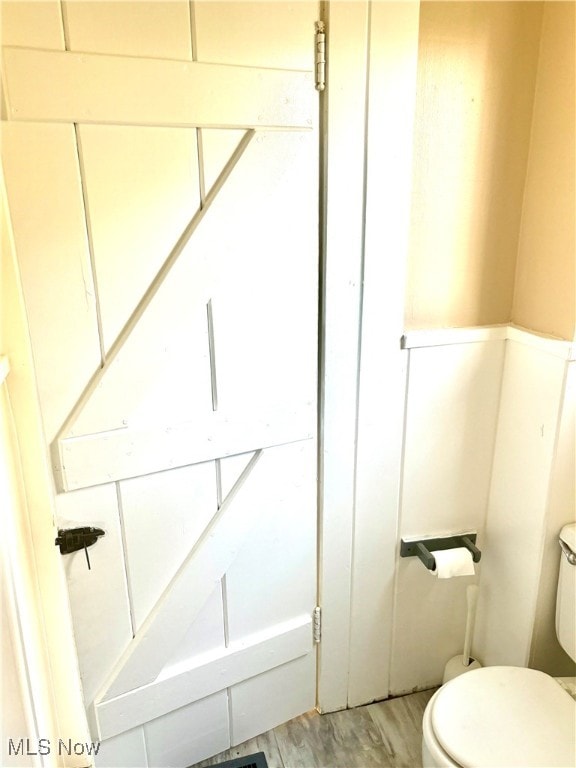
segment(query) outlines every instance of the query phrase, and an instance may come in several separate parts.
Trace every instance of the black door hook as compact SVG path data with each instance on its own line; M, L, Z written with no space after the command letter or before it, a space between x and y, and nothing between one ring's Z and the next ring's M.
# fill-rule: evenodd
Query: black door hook
M58 536L55 540L55 545L59 546L61 555L72 553L79 550L84 549L89 570L91 567L87 547L96 543L99 537L105 535L105 531L99 528L88 526L69 529L58 529Z

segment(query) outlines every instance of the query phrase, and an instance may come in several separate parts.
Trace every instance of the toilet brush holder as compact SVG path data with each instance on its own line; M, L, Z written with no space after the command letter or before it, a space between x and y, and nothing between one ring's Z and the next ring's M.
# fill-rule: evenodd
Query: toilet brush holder
M454 678L471 670L481 668L482 666L479 661L471 657L471 648L478 591L477 585L469 585L466 593L467 601L467 617L463 653L453 657L446 663L442 682L443 684Z
M483 666L477 660L469 657L467 659L470 663L467 665L464 664L466 657L462 654L453 657L448 661L445 667L442 683L443 684L456 677L472 670L481 668Z

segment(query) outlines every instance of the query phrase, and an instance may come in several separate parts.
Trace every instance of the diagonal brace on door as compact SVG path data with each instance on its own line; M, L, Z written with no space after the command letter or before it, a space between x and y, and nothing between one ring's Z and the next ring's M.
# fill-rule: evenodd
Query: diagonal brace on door
M85 405L128 340L144 313L159 290L194 233L210 209L213 203L245 151L256 132L252 129L246 132L205 198L202 205L195 213L185 228L174 246L111 346L102 365L93 375L56 435L52 448L58 457L58 464L63 464L60 460L60 441L71 430Z
M231 509L239 493L254 485L253 472L264 452L260 449L253 456L224 500L222 504L166 588L147 618L118 661L95 700L97 704L112 696L117 696L152 682L159 674L171 649L177 645L221 578L226 572L235 558L241 542L247 536L259 517L260 507L258 503L249 504L240 516Z

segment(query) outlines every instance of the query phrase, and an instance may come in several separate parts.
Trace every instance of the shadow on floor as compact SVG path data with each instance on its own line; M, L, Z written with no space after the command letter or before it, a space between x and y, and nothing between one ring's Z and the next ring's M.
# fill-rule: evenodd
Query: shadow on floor
M234 758L259 752L265 753L269 768L421 768L422 718L426 705L436 689L404 696L348 710L322 715L313 710L270 731L198 764L191 768L206 768Z

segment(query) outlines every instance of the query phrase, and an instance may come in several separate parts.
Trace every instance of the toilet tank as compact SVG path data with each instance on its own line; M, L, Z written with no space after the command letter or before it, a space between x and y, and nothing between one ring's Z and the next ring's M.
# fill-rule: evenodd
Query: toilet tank
M556 609L556 633L561 646L572 659L576 662L576 564L571 564L566 555L566 550L576 554L576 524L571 524L563 527L560 533L560 539L564 544L561 556Z

